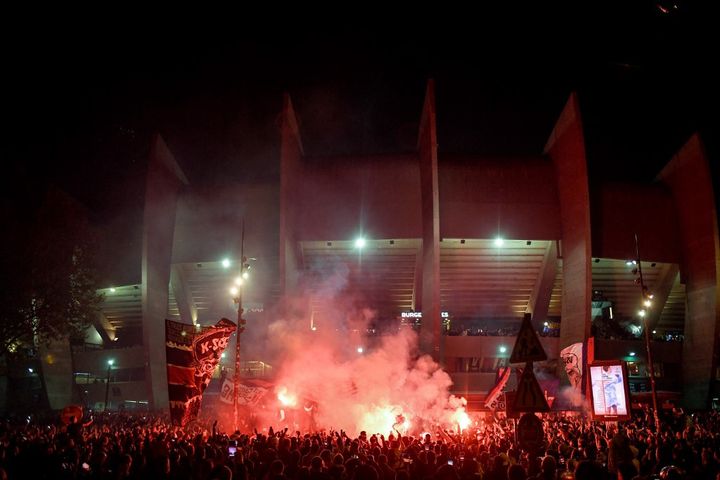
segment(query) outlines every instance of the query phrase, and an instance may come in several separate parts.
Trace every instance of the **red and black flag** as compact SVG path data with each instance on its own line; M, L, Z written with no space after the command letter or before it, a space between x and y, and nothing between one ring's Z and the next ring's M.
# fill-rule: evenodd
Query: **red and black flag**
M226 347L230 337L236 329L236 324L223 317L215 326L198 327L166 319L166 347L168 390L171 418L173 424L183 426L197 417L200 407L203 392L209 383L213 372L220 360L222 353Z

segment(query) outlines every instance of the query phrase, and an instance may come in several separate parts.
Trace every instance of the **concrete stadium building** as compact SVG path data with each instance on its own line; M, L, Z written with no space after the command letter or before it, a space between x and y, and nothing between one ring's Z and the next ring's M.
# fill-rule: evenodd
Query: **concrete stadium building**
M287 308L286 298L303 298L307 328L322 328L327 307L312 286L327 272L343 270L348 286L363 305L373 307L378 321L421 317L421 348L446 367L454 382L452 392L478 399L494 384L496 366L510 355L514 332L525 314L530 313L549 358L556 360L562 347L596 336L596 359L623 359L632 362L631 385L638 393L647 390L642 323L637 315L643 297L628 261L636 258L634 235L638 235L645 283L655 296L646 320L652 334L658 389L681 392L684 406L705 409L719 396L720 253L716 207L709 162L699 136L694 134L666 164L653 183L589 185L582 117L575 93L568 99L542 151L521 158L439 153L434 83L427 84L416 149L413 153L325 158L306 157L298 120L289 96L285 96L279 124L280 183L219 185L211 189L197 188L185 175L162 138L156 137L149 156L145 191L139 283L107 287L103 309L85 347L72 349L59 344L43 354L43 375L55 409L73 401L101 407L107 390L110 408L167 407L164 334L165 318L203 325L238 316L227 290L236 274L244 222L246 255L252 258L253 278L244 291L249 343L243 365L247 374L272 377L272 368L252 343L254 325ZM599 333L598 322L627 326L630 335ZM232 344L224 361L233 370ZM354 243L359 237L366 242L361 250ZM493 330L493 335L476 334L484 328Z

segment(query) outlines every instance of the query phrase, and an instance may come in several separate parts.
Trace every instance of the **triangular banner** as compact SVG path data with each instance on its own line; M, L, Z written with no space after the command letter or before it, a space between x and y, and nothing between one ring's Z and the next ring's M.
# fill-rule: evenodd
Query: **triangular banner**
M519 412L544 412L550 410L543 392L534 374L532 364L528 363L525 367L517 387L516 395L513 400L513 410Z
M512 354L509 361L511 363L522 363L534 361L543 361L547 359L545 352L533 327L530 320L530 314L525 314L521 327L516 339Z

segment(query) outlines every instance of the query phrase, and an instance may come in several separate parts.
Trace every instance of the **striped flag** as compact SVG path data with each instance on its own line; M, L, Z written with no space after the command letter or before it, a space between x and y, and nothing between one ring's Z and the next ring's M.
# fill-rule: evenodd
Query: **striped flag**
M197 417L200 407L203 392L209 383L213 372L219 362L222 353L228 344L229 338L236 329L236 325L230 320L223 318L214 326L207 326L199 329L195 326L181 323L166 319L166 349L168 388L171 418L173 424L183 426Z
M502 392L510 377L511 371L510 367L504 367L503 371L499 371L498 379L496 385L489 391L485 400L485 406L494 410L497 408L497 404L496 400Z

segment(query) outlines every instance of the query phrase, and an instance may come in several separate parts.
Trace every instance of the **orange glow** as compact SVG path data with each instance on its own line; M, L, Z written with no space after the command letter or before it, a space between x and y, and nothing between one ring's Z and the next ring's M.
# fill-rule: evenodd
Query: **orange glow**
M395 422L395 415L393 415L391 407L375 407L373 410L366 412L361 419L361 427L368 432L385 434L390 433Z
M465 430L467 428L471 425L471 419L462 407L456 410L452 417L453 422L458 425L461 431Z
M295 407L297 404L297 399L296 395L288 393L287 387L280 387L278 390L277 398L283 406Z

